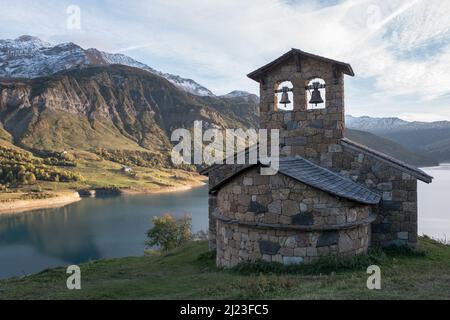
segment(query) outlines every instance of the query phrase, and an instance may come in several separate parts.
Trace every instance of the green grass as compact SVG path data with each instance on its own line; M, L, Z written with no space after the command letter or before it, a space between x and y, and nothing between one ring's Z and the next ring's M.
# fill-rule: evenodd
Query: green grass
M282 269L268 270L264 273L239 270L220 270L215 267L214 257L207 250L207 243L203 241L190 243L184 247L159 256L125 258L92 262L81 265L82 279L82 291L69 291L66 287L66 277L65 268L51 269L32 276L0 280L0 298L5 299L390 299L450 299L450 247L426 238L420 238L420 249L426 254L396 251L389 251L385 253L371 253L370 257L356 259L357 263L344 266L340 262L336 265L341 267L334 272L330 268L335 262L322 263L323 272L309 268L295 272L288 272ZM382 289L370 291L366 287L367 276L365 263L378 262L382 273Z
M124 189L130 189L139 191L156 190L162 187L175 187L195 183L199 178L198 174L177 169L151 168L133 166L133 173L135 176L125 173L121 170L122 166L121 164L105 160L98 161L82 159L77 159L77 167L70 170L78 173L84 177L84 181L71 183L59 184L51 183L45 185L50 188L72 188L76 189L85 188L99 188L111 186L115 186Z
M125 190L140 192L149 192L158 191L164 188L177 188L196 185L200 185L204 179L195 172L181 168L170 168L147 166L131 165L132 169L132 173L126 173L122 171L123 164L116 162L104 159L93 152L77 149L68 149L68 155L76 165L75 167L69 166L49 166L50 169L61 170L81 176L83 178L76 181L64 182L55 182L39 180L32 184L18 185L13 184L8 188L7 192L0 192L0 201L3 199L12 200L19 198L26 198L26 194L39 189L46 193L72 190L115 187ZM2 138L2 129L0 126L0 148L11 149L11 154L31 155L31 153L25 150L15 146ZM141 154L139 152L149 153L151 151L143 148L129 148L134 156ZM33 164L33 161L42 160L31 156L27 161ZM124 148L128 146L117 143L116 148ZM21 197L13 197L11 193L19 194L23 193ZM121 149L115 153L124 152ZM49 149L52 149L52 145L50 145ZM61 148L54 150L64 150ZM21 159L25 159L23 155Z

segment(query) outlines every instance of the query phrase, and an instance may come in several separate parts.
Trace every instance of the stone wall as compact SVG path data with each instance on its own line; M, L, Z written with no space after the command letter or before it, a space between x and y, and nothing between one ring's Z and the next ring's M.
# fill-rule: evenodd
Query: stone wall
M216 249L216 239L217 235L216 224L216 220L213 215L213 214L216 210L217 206L217 199L216 195L212 194L209 195L208 204L208 238L209 250L211 251L215 251Z
M268 129L280 129L280 156L300 155L368 187L373 190L382 194L382 202L372 211L378 215L372 229L372 243L382 246L399 245L415 246L417 242L417 179L388 161L384 161L372 155L342 143L345 127L344 84L344 75L328 62L302 57L300 69L294 58L272 68L267 74L260 85L260 127ZM322 220L327 223L328 218L317 216L318 208L324 215L327 209L336 213L336 219L342 220L341 211L350 205L341 199L343 206L333 205L329 208L323 207L322 199L329 195L312 190L292 190L290 186L278 187L280 177L246 176L247 180L234 187L234 192L228 185L224 187L227 191L219 190L219 196L228 198L215 198L212 194L210 202L210 249L215 249L215 239L217 223L212 213L221 211L243 221L259 223L275 223L288 224L292 219L291 214L287 214L291 209L293 215L315 212L314 217L318 223ZM307 110L305 85L312 79L317 77L326 81L326 109ZM292 111L274 110L276 85L284 81L290 81L293 85L294 107ZM225 177L243 168L239 165L225 165L217 168L209 174L210 186L214 186ZM296 207L297 195L305 199ZM296 189L308 187L296 185ZM266 209L267 213L257 213Z
M305 58L301 59L301 71L299 72L294 58L269 71L260 90L260 127L270 129L280 129L280 154L285 156L298 155L319 161L321 158L330 159L330 154L340 148L339 141L343 136L344 124L344 80L342 72L334 69L333 65L322 61ZM306 92L305 87L313 78L322 78L326 84L326 93L324 98L327 108L307 110ZM277 85L284 81L290 81L293 85L294 107L292 111L275 110L275 92Z
M233 179L219 190L217 197L217 209L214 213L216 217L217 264L226 268L243 261L265 260L286 263L311 263L321 256L329 254L346 255L366 252L370 241L370 206L359 204L332 196L281 174L273 176L260 176L257 168L253 168Z
M210 194L208 204L208 215L209 221L208 232L209 250L213 252L216 248L216 221L212 213L217 210L217 198L215 194ZM218 165L213 170L208 173L209 185L210 188L218 183L226 177L241 169L248 165Z
M334 70L333 65L326 62L307 58L302 59L300 73L294 58L272 69L268 73L260 87L261 103L260 107L261 127L271 129L280 129L280 144L281 156L299 155L311 160L320 165L342 174L364 185L373 190L383 194L383 199L378 208L378 217L373 227L373 242L382 246L397 245L404 245L415 246L417 242L417 179L405 173L388 162L382 161L371 155L348 148L341 144L345 128L344 85L343 74ZM307 110L305 86L310 79L316 77L324 79L326 83L326 109ZM284 80L291 81L293 85L294 105L294 111L275 110L274 90L277 84Z
M417 179L390 164L362 151L347 146L343 143L343 152L335 153L332 158L333 166L333 170L365 186L382 194L382 200L377 209L377 218L372 227L372 239L373 243L384 247L392 245L402 245L415 246L417 243Z
M217 266L226 268L235 266L241 262L252 262L260 260L271 262L279 262L287 265L292 264L310 264L327 255L345 256L349 256L366 252L369 244L370 225L361 225L352 229L315 232L303 232L291 230L257 229L246 226L229 224L218 220L217 225L218 230L217 239Z

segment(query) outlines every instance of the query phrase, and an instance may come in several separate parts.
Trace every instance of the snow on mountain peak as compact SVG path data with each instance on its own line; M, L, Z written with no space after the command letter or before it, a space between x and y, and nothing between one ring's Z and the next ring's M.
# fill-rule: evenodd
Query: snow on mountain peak
M50 75L68 69L89 65L100 65L119 64L138 68L165 78L174 85L187 92L201 96L215 96L212 92L191 79L186 79L179 76L160 72L126 55L103 52L92 48L86 50L71 42L59 44L54 46L41 40L36 37L25 35L13 40L0 40L0 77L11 78L33 78Z
M360 130L367 131L372 132L370 131L388 130L397 129L410 123L399 118L393 117L380 118L365 116L358 117L354 117L350 115L346 115L346 123L347 127Z
M179 76L161 72L154 69L130 57L123 54L116 54L100 51L96 49L88 49L87 51L94 55L102 59L105 64L119 64L139 68L162 77L166 79L173 84L187 92L197 95L202 96L215 96L212 92L191 79L186 79Z
M251 95L251 93L244 91L235 90L227 94L221 97L228 98L245 97Z
M52 46L48 43L43 41L38 38L26 35L13 39L0 40L0 53L9 53L9 55L12 55L20 53L29 53L34 52L43 48L46 48Z
M13 40L8 40L13 42L31 45L33 45L37 47L49 47L52 45L36 37L31 36L27 35L23 35Z

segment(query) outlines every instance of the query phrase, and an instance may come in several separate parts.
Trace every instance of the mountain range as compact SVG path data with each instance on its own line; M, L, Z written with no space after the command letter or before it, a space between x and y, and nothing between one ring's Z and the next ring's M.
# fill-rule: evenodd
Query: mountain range
M0 142L30 150L65 150L69 149L90 151L100 148L122 150L150 151L167 155L171 148L170 135L174 128L191 128L195 120L203 121L204 128L249 128L258 126L259 97L244 91L234 91L222 96L217 96L203 86L192 80L158 71L125 55L108 53L93 49L85 49L73 43L51 45L31 36L23 36L13 40L0 40ZM411 151L408 147L389 140L382 133L382 123L386 126L402 127L403 121L399 119L380 119L377 123L363 119L349 117L347 135L351 139L415 165L433 165L437 163L420 150Z
M257 98L253 103L241 97L233 98L225 98L193 95L179 89L164 78L140 69L119 65L111 65L67 70L45 77L30 79L12 79L0 81L0 118L5 136L9 135L16 144L31 149L64 149L71 148L87 150L94 148L141 149L168 151L170 146L169 136L174 128L191 128L195 120L202 120L205 128L214 127L233 128L237 125L244 127L255 126ZM242 100L248 106L242 110L238 107ZM255 114L252 118L247 113Z
M101 51L93 48L85 49L71 42L56 45L52 45L35 37L25 35L16 39L8 40L0 40L0 77L7 78L36 78L50 75L65 70L90 66L108 65L117 64L139 68L147 71L153 74L163 77L178 87L190 93L202 96L214 96L211 91L191 79L186 79L179 76L161 72L154 69L123 54L114 54Z
M424 122L420 122L416 121L412 122L407 121L397 118L378 118L365 116L361 117L346 116L346 124L348 128L369 132L374 134L391 140L399 144L420 154L422 154L439 162L450 162L450 121Z

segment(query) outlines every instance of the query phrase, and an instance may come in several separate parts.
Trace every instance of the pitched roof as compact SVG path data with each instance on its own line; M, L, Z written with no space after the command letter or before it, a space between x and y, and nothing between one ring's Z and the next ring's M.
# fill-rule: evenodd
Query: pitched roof
M354 201L366 204L375 204L379 203L381 199L380 195L361 185L330 170L320 166L312 162L301 157L296 157L294 158L280 159L280 167L279 171L283 174L311 186L331 194Z
M297 156L295 157L281 158L278 172L291 178L315 188L336 196L364 204L376 204L380 202L382 196L353 181L301 157ZM234 177L255 166L253 165L244 168L228 176L214 186L210 191L215 191L228 182Z
M371 156L392 166L426 183L432 183L433 177L427 174L423 171L417 168L385 154L358 143L344 137L341 141L343 145L355 150Z
M252 148L256 148L256 151L258 155L259 153L259 142L255 144L245 148L245 149L239 152L236 152L231 156L225 159L223 164L213 164L200 170L199 173L207 176L210 172L216 170L217 168L229 165L226 163L236 163L238 156L244 154L244 155L247 160L249 152Z
M385 163L424 182L427 183L431 183L434 178L426 173L422 170L392 157L363 145L353 141L347 138L342 138L341 141L342 145L354 150L358 152L361 152L367 155ZM225 166L225 164L215 164L200 171L200 174L208 175L210 172L215 170L222 166ZM244 152L248 153L248 147ZM236 157L236 153L234 156Z
M340 70L344 73L351 76L355 75L352 68L350 64L343 62L327 58L306 52L298 49L292 48L292 49L278 58L258 69L248 74L247 76L255 81L259 81L264 74L274 67L288 59L296 55L300 57L305 57L326 62L334 65Z

